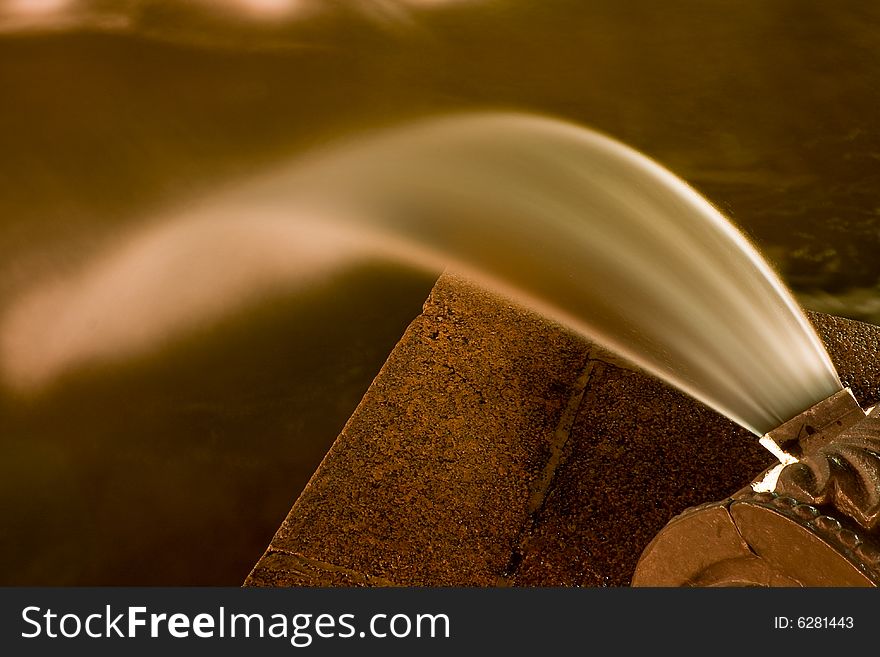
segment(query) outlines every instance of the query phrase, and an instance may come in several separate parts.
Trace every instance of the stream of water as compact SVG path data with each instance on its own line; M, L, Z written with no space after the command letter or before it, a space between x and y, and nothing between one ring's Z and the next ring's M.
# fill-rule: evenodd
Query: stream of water
M447 116L351 140L278 167L265 174L119 237L105 253L64 279L39 282L12 302L0 325L0 364L6 385L24 391L37 389L72 368L91 361L119 359L168 341L175 335L223 315L255 297L280 287L306 286L338 268L367 259L384 258L433 269L448 266L586 336L700 400L759 435L840 389L840 382L824 348L785 286L738 230L700 195L663 167L617 141L575 124L535 115L486 113Z

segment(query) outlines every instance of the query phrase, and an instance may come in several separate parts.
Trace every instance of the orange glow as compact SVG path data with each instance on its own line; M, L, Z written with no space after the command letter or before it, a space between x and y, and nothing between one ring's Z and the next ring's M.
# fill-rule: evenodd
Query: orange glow
M74 0L11 0L10 5L11 12L26 15L44 15L59 11L70 7L74 4Z
M282 12L291 9L293 5L298 4L293 0L242 0L242 4L255 10L261 12Z
M248 14L255 17L276 18L298 13L307 8L307 5L312 4L307 0L226 0L225 4L231 8Z

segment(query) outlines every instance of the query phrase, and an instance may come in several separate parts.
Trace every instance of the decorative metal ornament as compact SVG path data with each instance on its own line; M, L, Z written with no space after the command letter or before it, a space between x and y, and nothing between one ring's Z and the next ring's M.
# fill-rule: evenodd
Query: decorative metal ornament
M865 415L848 388L810 408L764 436L761 442L779 456L782 463L761 475L751 485L723 501L690 508L669 522L644 550L631 582L635 586L880 586L880 406Z

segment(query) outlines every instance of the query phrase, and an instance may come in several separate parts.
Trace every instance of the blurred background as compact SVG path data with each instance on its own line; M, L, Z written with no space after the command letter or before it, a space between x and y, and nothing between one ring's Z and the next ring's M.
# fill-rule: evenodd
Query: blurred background
M880 124L880 6L860 1L754 0L237 0L0 0L0 315L35 282L63 279L123 231L306 151L357 132L422 116L464 109L515 109L547 113L599 128L652 156L691 183L747 233L808 308L880 324ZM35 394L0 387L0 584L240 584L430 290L432 276L379 264L343 272L302 294L275 290L226 320L208 322L162 347L123 362L79 367Z

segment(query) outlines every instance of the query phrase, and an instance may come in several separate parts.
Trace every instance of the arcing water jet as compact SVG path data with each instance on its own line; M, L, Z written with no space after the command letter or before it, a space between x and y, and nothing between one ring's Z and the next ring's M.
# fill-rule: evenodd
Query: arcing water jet
M842 387L817 336L781 282L742 235L717 210L673 174L632 149L588 129L549 118L510 114L479 114L433 120L347 143L280 167L260 179L216 194L196 208L151 222L66 279L36 285L8 305L0 328L0 366L9 385L36 388L77 364L144 349L202 320L227 312L265 288L299 284L336 267L368 257L394 258L418 267L450 265L600 343L761 435Z

